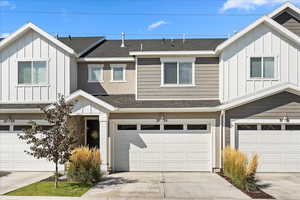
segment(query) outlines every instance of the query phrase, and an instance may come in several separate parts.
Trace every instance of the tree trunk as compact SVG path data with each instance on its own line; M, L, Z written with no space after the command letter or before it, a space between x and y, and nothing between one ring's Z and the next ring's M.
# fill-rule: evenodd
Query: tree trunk
M55 185L54 183L55 187L56 189L58 185L58 162L55 162Z

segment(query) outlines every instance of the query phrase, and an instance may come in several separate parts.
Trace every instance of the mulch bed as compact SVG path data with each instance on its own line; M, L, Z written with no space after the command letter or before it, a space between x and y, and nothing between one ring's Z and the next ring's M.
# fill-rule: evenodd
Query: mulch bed
M231 179L223 175L225 174L222 173L218 173L218 175L219 175L234 186L235 187L241 191L245 194L249 196L250 198L255 199L276 199L276 198L266 193L260 189L257 191L250 192L243 190L242 189L238 187L234 184L233 183Z

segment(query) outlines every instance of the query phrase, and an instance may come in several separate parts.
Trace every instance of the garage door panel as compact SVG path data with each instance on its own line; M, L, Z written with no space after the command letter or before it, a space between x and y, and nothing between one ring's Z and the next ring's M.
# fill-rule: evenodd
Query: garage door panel
M119 131L114 134L114 169L117 171L211 171L211 133L198 133L194 131L163 131L165 130L147 131L144 132L139 130L125 131Z
M257 153L259 157L259 163L258 172L300 172L300 136L299 131L292 131L280 130L268 131L264 130L250 131L243 131L239 130L237 134L238 134L238 148L243 152L248 153L249 157L254 155L254 153Z

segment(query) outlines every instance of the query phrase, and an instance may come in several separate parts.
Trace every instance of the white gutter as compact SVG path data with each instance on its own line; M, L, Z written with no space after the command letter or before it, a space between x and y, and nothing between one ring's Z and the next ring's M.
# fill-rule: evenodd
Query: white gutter
M221 110L217 107L191 107L189 108L120 108L113 112L114 113L130 113L132 112L137 113L154 112L191 112L216 112Z
M93 58L79 58L78 61L81 62L134 62L135 60L135 58L133 57L97 57Z
M140 56L147 56L170 55L189 55L189 56L193 55L197 55L212 56L216 55L215 51L131 51L130 50L129 55Z

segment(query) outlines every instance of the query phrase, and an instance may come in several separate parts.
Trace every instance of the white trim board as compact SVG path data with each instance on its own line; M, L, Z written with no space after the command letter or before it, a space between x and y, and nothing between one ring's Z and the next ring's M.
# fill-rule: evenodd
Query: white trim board
M131 51L130 50L129 55L141 56L145 56L150 55L148 56L163 55L186 55L191 56L204 55L211 56L215 55L215 52L212 50L195 51L197 50L193 51Z
M35 25L30 22L24 25L13 33L8 36L7 38L3 39L0 43L0 50L1 50L6 47L9 43L15 41L18 37L22 36L25 32L31 29L32 30L38 33L47 39L52 42L56 45L63 49L70 54L73 55L77 56L76 52L72 49L54 37L41 29Z
M135 58L133 57L97 57L93 58L80 58L79 57L78 62L134 62L135 60Z

